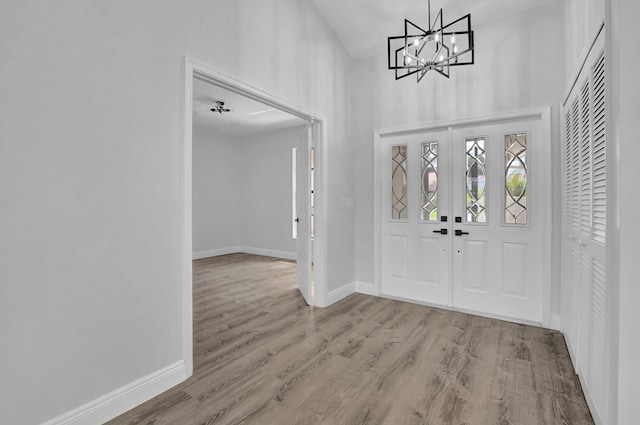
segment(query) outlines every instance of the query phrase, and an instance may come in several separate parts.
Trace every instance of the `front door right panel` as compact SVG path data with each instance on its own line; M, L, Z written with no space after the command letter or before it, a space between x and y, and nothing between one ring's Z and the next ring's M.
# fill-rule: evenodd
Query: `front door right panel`
M544 252L542 252L544 231L542 171L545 167L536 160L541 151L540 119L522 119L520 120L454 129L452 133L453 152L452 209L462 222L454 224L453 249L453 305L462 309L485 312L496 315L538 322L542 321L542 276ZM532 163L539 168L531 168Z

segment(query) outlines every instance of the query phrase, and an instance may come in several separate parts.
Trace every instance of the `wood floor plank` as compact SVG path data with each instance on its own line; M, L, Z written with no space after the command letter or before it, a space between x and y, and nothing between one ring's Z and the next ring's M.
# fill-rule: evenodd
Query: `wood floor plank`
M194 341L194 375L186 381L108 423L112 425L138 424L153 425L277 424L314 425L390 424L395 425L589 425L593 423L561 334L555 331L359 294L354 294L325 309L308 307L297 290L295 262L247 254L232 254L194 261L193 281Z

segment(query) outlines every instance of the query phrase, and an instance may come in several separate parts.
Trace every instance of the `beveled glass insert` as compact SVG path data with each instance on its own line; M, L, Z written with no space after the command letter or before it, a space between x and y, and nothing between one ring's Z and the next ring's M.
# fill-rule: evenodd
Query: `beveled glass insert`
M427 142L421 144L421 199L420 220L425 221L438 221L438 198L437 194L438 190L438 142Z
M394 220L407 220L407 145L391 146L392 151L391 156L391 218Z
M505 135L505 224L527 224L527 169L526 164L527 142L527 135L523 133L518 134Z
M465 141L466 153L466 214L468 223L486 223L487 219L486 202L486 169L485 138L472 138Z

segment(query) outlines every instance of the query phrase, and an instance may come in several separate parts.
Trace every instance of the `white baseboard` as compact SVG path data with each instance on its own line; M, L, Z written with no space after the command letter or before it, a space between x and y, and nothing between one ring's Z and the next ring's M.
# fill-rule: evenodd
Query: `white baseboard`
M380 295L378 290L377 292L374 284L365 282L356 281L355 284L355 292L369 295L378 296Z
M327 304L319 307L327 307L341 300L354 293L359 293L378 296L380 294L375 290L375 286L373 284L362 282L357 281L353 281L342 286L336 289L329 292L327 296Z
M158 395L188 378L186 374L185 364L183 360L175 363L115 390L73 410L46 422L41 425L75 425L98 424L104 423L114 418L140 404Z
M457 312L494 319L515 323L539 327L543 327L541 322L506 316L480 311L435 303L425 302L383 293L380 293L379 297L415 304L427 306L449 311Z
M222 248L193 252L193 260L229 254L234 253L241 252L240 247L229 247L225 248Z
M349 283L329 292L327 298L327 307L333 304L350 295L355 292L355 282L351 282Z
M236 247L231 247L216 249L193 252L193 260L235 253L245 253L293 260L297 260L297 253L277 250L243 246L234 246Z
M561 315L556 314L552 314L550 319L550 323L549 325L550 329L556 330L561 332L563 331L562 326L562 320Z
M243 246L240 246L238 252L241 252L251 254L280 258L292 260L297 260L297 252L289 252L269 249Z

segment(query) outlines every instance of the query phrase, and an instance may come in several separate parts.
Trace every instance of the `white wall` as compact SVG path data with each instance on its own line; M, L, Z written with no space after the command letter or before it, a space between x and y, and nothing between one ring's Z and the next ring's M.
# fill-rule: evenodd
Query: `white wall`
M297 241L292 239L291 151L301 139L306 143L307 137L306 125L290 129L263 134L242 139L240 146L240 154L239 167L242 171L240 178L242 190L240 213L240 245L261 250L273 250L295 255L297 248Z
M307 131L305 126L269 132L249 137L236 138L217 132L215 127L198 125L194 127L193 152L193 252L198 258L241 250L288 258L296 258L297 242L292 239L291 226L292 215L291 170L291 149L297 145L298 140L307 140Z
M0 399L0 423L32 425L56 417L182 359L181 306L181 165L183 77L183 56L188 55L222 72L328 118L328 187L330 223L327 245L328 291L353 280L354 243L352 210L338 210L338 192L353 186L348 170L346 123L350 109L347 87L348 55L311 4L294 0L222 0L195 2L143 0L132 2L65 0L5 0L0 9L0 193L0 340L2 344Z
M395 81L393 72L388 70L385 55L357 63L352 76L358 101L353 119L357 155L355 159L356 179L356 238L357 242L356 263L356 280L373 283L373 153L372 148L373 130L414 124L433 123L474 116L552 105L552 163L549 169L557 182L560 175L559 122L557 117L564 87L563 54L563 3L558 1L530 10L523 14L512 16L474 27L476 47L476 65L452 69L450 80L435 73L427 75L419 85L412 77ZM558 314L560 309L559 260L560 188L553 188L553 252L552 313Z
M241 161L240 143L238 139L216 132L215 128L193 125L193 250L194 254L226 250L240 245L240 225L241 197L242 191L240 187L242 167L245 163Z
M605 12L605 0L564 0L566 21L564 36L564 43L566 47L565 64L565 68L567 72L567 79L572 78L576 76L591 44L595 38L604 20Z
M611 424L633 424L638 422L637 386L640 381L640 365L637 360L640 349L640 311L638 304L640 297L640 279L638 275L638 242L640 238L640 225L638 218L640 203L638 196L638 159L640 155L640 145L637 141L640 88L638 73L640 66L640 56L631 52L637 52L637 18L640 14L640 3L621 0L610 0L607 23L610 37L610 70L611 104L609 133L613 148L614 179L611 190L606 192L614 198L614 210L607 210L612 237L606 243L613 246L608 255L608 266L615 266L615 272L607 276L618 297L618 326L617 391L617 418L612 418Z

